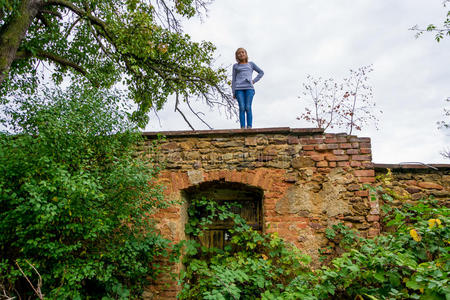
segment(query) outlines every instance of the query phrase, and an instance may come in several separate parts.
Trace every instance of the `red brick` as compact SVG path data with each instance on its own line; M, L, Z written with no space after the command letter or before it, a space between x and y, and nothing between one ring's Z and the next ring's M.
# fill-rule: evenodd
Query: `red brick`
M339 144L339 147L342 149L348 149L352 148L352 145L349 143L341 143L343 144Z
M324 144L318 144L320 145L316 145L315 148L316 151L322 151L327 150L326 146L328 145Z
M326 161L320 161L316 163L316 166L319 167L328 167L328 162Z
M375 182L375 177L358 177L359 182L364 183L371 183Z
M297 228L302 229L309 227L308 226L308 224L303 222L304 223L298 223L296 224Z
M360 148L371 148L371 144L369 143L361 143L360 146Z
M357 149L348 149L347 151L346 149L346 154L354 155L359 154L360 154L360 151Z
M361 148L360 151L361 154L371 154L371 149L369 148Z
M358 141L361 143L370 143L371 141L372 140L368 137L360 137L362 138L358 138Z
M349 156L347 155L343 155L339 156L335 155L327 155L326 158L326 160L331 161L344 161L349 160Z
M317 162L317 161L321 161L324 160L324 155L312 155L311 158L313 160Z
M336 162L329 162L329 166L332 167L336 167L337 163L336 165Z
M357 161L351 161L350 164L351 167L357 167L361 166L361 162Z
M374 237L378 235L379 235L380 231L379 229L375 228L370 228L368 231L368 237Z
M366 176L364 177L371 176L375 176L375 171L373 170L355 170L354 173L355 176Z
M326 138L325 141L326 144L331 144L338 143L338 140L335 138Z
M337 148L339 148L338 144L326 144L326 148L329 150L339 149Z
M346 154L345 150L333 150L332 153L336 155L345 155Z
M352 155L351 159L353 160L360 161L369 161L371 160L371 156L369 155Z
M320 151L329 150L338 149L338 145L336 144L320 144L315 146L315 150Z
M337 166L342 167L348 167L350 166L350 162L348 161L339 161L338 163L337 161Z
M290 144L298 144L300 141L298 137L290 136L288 136L287 143Z
M363 167L368 169L373 168L373 163L369 161L370 162L364 162L360 165Z
M355 148L359 148L359 146L360 148L359 143L352 143L352 147Z
M365 197L369 195L369 191L367 190L358 190L360 191L356 191L355 194L356 196Z
M308 138L310 139L306 138L302 138L301 140L300 138L300 142L303 144L319 144L320 142L319 140Z
M306 145L302 147L302 149L307 151L310 150L314 150L314 147L316 146L312 145Z

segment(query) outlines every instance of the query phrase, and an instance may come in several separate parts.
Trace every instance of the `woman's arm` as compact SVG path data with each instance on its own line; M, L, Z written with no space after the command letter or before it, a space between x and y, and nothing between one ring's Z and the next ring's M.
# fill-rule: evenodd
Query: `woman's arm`
M253 83L255 83L259 81L263 76L264 75L264 71L258 67L255 63L251 62L250 63L251 65L253 70L257 72L259 74L256 76L257 77L253 79Z

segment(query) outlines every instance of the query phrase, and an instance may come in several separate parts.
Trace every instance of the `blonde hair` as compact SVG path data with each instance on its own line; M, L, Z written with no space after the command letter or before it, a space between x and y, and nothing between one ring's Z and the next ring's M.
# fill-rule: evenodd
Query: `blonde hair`
M238 48L235 53L235 57L237 62L240 63L248 63L248 55L246 49L242 48ZM244 60L242 61L239 60L237 55L240 50L243 50L245 52L246 56Z

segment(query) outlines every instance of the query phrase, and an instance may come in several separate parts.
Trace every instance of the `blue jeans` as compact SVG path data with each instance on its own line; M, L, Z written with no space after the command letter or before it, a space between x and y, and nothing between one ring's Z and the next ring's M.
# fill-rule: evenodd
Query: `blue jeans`
M246 117L247 115L247 128L251 128L252 126L252 113L251 106L255 91L254 89L247 89L245 90L237 90L235 91L235 95L239 105L239 113L240 127L245 129L245 125Z

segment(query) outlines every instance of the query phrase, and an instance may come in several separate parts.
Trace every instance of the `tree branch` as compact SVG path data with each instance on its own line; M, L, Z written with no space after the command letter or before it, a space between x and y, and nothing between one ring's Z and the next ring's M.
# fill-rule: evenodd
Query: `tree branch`
M76 14L80 17L87 17L87 18L92 24L100 26L103 30L108 39L111 39L108 35L107 26L105 22L99 18L76 6L70 1L62 0L49 0L44 4L47 6L51 6L55 5L57 6L61 6L70 10Z
M20 271L32 288L35 293L39 298L40 299L44 299L44 297L41 291L42 281L41 275L39 273L33 265L27 260L25 260L33 269L37 274L39 278L38 281L37 287L35 288L29 279L23 271L18 262L17 261L15 262Z
M61 65L71 67L85 76L87 75L87 74L86 70L77 64L64 58L52 53L41 51L37 53L37 56L41 58L46 58Z
M40 12L42 14L48 14L58 17L60 19L64 18L63 17L61 13L55 11L43 9L41 9Z
M211 130L213 129L207 122L203 120L204 119L199 116L201 114L205 115L203 114L205 113L199 112L195 112L191 106L190 103L190 101L186 101L187 104L192 113L203 123Z
M176 96L175 111L176 112L178 111L184 119L185 121L193 131L195 131L194 127L193 127L184 114L178 107L179 101L179 96L178 92L176 92Z

